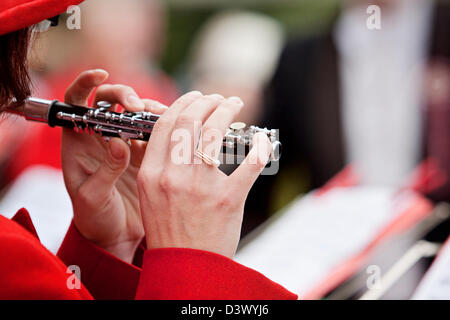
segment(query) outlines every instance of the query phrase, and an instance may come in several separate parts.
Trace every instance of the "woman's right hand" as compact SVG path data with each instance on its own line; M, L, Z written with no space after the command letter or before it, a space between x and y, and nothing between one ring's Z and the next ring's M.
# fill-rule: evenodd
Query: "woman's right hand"
M235 97L225 99L219 95L204 96L198 92L191 92L178 99L158 121L154 127L138 177L138 186L141 211L148 249L163 248L189 248L209 251L233 258L239 241L245 201L253 184L264 168L269 158L271 146L267 136L263 134L255 135L252 149L243 163L228 177L217 168L202 162L193 155L194 147L201 133L201 150L206 154L217 159L222 146L223 135L243 106L242 100ZM184 152L184 161L180 161L180 137L186 137L186 132L191 139L189 143L182 146Z

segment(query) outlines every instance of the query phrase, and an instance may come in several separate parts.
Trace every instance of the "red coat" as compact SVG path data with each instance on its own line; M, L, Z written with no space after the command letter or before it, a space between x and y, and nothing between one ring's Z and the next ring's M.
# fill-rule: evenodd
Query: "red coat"
M134 265L123 262L82 237L74 225L72 224L56 257L40 244L28 212L22 208L11 221L0 215L0 299L183 299L297 299L297 296L257 272L220 255L204 251L189 249L166 249L146 250L141 246L136 252ZM81 272L80 276L82 284L80 289L69 289L67 284L73 276L66 266L75 265L80 267Z

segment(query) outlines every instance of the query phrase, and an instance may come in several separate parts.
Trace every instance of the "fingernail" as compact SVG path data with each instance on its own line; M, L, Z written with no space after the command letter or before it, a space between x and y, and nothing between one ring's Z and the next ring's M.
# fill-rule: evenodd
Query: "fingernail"
M105 77L103 78L96 78L95 81L94 85L97 86L98 86L104 82L107 78L109 76L108 72L102 69L95 69L91 71L93 74L98 73L103 73Z
M189 92L190 95L197 96L204 95L199 91L193 91Z
M225 98L221 95L219 94L211 94L210 97L215 99L222 100Z
M132 94L128 96L127 100L129 107L134 107L140 109L145 109L145 105L144 102L135 95Z
M99 69L92 70L95 72L101 72L107 74L109 73L106 71L106 70L98 68Z
M241 104L242 105L244 104L241 98L234 96L229 98L228 99L228 100L237 104Z
M123 159L125 155L123 149L118 142L113 139L109 142L110 147L110 151L112 156L114 159L119 161Z
M143 101L146 108L147 109L148 109L152 112L163 111L167 110L169 107L163 104L158 101L150 99L145 99L141 100Z

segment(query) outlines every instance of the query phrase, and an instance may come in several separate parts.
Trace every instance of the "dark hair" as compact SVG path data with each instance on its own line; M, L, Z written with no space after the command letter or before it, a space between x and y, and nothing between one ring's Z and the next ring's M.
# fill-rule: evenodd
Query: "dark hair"
M31 28L26 28L0 36L0 106L4 106L10 103L12 98L16 99L18 103L22 102L31 94L30 83L30 79L27 66L27 58L31 32Z

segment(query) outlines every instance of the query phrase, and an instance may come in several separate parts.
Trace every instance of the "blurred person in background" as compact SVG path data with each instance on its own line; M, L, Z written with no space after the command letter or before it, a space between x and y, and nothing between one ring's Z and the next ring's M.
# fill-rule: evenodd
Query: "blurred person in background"
M280 139L283 143L283 156L280 162L280 173L276 176L262 176L250 194L245 213L261 214L265 218L299 193L319 188L350 163L361 185L399 188L406 187L417 167L427 159L432 166L422 172L420 191L435 201L450 201L450 5L445 2L422 0L376 1L381 10L381 30L372 30L367 27L368 9L373 1L343 1L341 11L329 32L304 39L294 40L285 47L273 79L268 89L263 126L280 129ZM424 271L423 265L419 265L384 297L399 299L408 298ZM418 239L413 235L408 243L391 248L374 264L386 267L401 255ZM449 236L450 225L445 223L428 235L428 239L442 242Z
M170 105L179 94L174 82L157 65L164 49L167 22L164 2L158 0L95 0L81 4L81 30L68 30L64 26L37 36L39 42L34 45L32 64L36 70L34 78L36 85L32 94L44 98L64 100L64 92L81 70L104 69L111 73L107 83L126 83L133 87L139 96L146 96ZM43 244L52 251L56 252L71 221L70 199L65 191L60 159L61 129L34 124L27 132L26 139L9 143L20 146L13 149L9 148L9 159L15 159L4 166L9 183L7 191L0 203L0 211L10 217L15 213L17 198L26 199L24 204L31 212ZM19 119L13 119L17 124L24 123ZM37 74L41 69L46 70L45 74ZM16 140L26 135L22 133ZM38 182L40 188L34 188ZM56 48L51 51L47 48Z
M436 201L450 200L450 156L450 99L450 45L449 41L450 7L446 2L422 0L377 1L381 9L381 30L369 30L366 22L370 15L366 11L371 1L343 1L341 11L329 32L304 39L294 40L285 47L273 79L267 91L266 109L262 125L280 129L280 138L283 143L283 156L280 162L280 172L276 177L262 176L249 197L248 210L267 216L301 192L319 188L347 165L351 163L362 184L398 187L404 186L414 169L425 159L432 158L434 165L440 170L434 180L441 187L435 190L432 182L429 186L429 196Z
M60 95L65 84L77 70L89 68L98 68L110 70L111 82L118 80L132 84L137 92L150 96L166 104L171 104L179 94L174 82L158 67L158 62L161 58L166 41L167 27L166 9L163 1L157 0L97 0L85 2L81 6L81 29L77 32L59 30L50 41L60 46L67 34L74 35L71 45L65 45L61 52L56 52L60 60L57 66L49 66L54 69L46 79L49 83L52 90Z
M212 92L217 92L223 95L236 95L242 98L246 106L237 119L250 125L261 121L263 110L263 90L272 76L284 42L284 35L281 23L268 16L258 13L243 11L229 11L215 15L208 20L202 28L193 43L190 66L188 74L190 87L205 93Z

